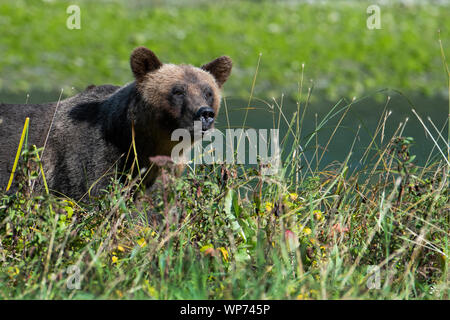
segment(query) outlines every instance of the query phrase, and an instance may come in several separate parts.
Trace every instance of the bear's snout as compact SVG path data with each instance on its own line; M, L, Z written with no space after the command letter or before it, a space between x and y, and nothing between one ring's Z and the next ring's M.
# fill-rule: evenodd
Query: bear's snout
M215 111L210 107L208 106L204 106L206 107L201 107L196 113L194 117L194 121L201 121L202 125L202 130L205 131L211 128L214 122L215 118Z

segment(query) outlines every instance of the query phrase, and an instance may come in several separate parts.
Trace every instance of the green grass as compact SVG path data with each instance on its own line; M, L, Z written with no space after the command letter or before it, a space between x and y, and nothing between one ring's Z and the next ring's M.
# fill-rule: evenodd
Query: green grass
M383 7L383 31L365 30L365 4L311 6L232 2L228 5L184 6L173 8L161 5L149 9L107 1L103 6L82 0L82 31L70 31L65 28L65 2L46 2L40 6L24 1L9 1L0 3L0 26L4 35L0 38L0 88L7 90L53 89L61 86L82 88L89 83L121 83L131 80L127 57L134 46L145 44L170 61L199 64L223 53L231 55L237 64L226 91L248 98L250 91L259 96L303 91L294 116L284 114L281 100L274 101L271 111L275 127L284 127L293 144L283 150L284 168L276 176L261 176L261 168L227 165L190 167L181 178L172 175L170 166L164 168L164 176L149 194L138 188L139 180L111 181L111 186L98 197L87 203L30 189L40 170L37 151L25 143L15 178L21 186L17 192L6 194L0 185L0 299L79 299L83 298L130 299L449 299L449 171L446 141L426 122L435 141L433 154L423 167L416 164L411 149L414 139L403 135L407 122L401 123L392 136L384 136L388 109L384 111L368 145L361 146L358 141L359 130L348 144L348 155L343 162L332 162L322 169L324 150L335 142L335 129L324 145L319 145L317 136L332 117L344 118L349 106L341 101L322 119L318 119L314 133L301 131L311 97L306 93L310 76L331 95L348 95L387 86L431 93L447 90L448 79L443 72L436 32L439 26L444 46L448 43L448 7ZM370 290L366 283L373 281L367 270L373 266L380 267L380 288ZM358 147L368 150L358 169L350 169L353 152ZM80 289L69 289L73 265L81 272ZM242 84L252 83L259 52L263 53L255 87L245 90ZM302 61L307 63L305 79L299 75ZM308 158L301 150L314 150ZM147 213L151 213L151 224L145 222ZM436 152L439 145L444 155Z
M131 1L42 1L5 0L0 5L0 53L0 90L27 92L31 90L59 91L62 86L67 94L72 86L79 90L92 83L97 84L109 83L122 84L132 80L128 60L133 47L144 45L154 50L165 62L201 64L223 54L231 55L236 65L225 90L235 96L248 97L247 84L251 82L258 55L262 53L260 80L255 89L255 94L262 97L278 96L283 92L294 97L302 63L306 66L305 84L324 90L333 101L343 95L351 97L382 88L388 87L407 92L434 94L447 93L439 57L438 29L445 46L450 42L450 6L430 4L405 6L396 1L390 5L381 5L382 30L367 30L366 25L366 9L370 2L360 1L331 1L324 5L261 1L192 1L185 4L164 4L160 1L141 2ZM66 29L67 9L68 4L79 4L81 11L81 30Z
M449 299L449 168L444 156L422 167L415 165L410 149L414 139L402 136L406 123L400 124L393 137L381 137L386 122L380 121L368 150L376 150L376 157L364 160L360 169L351 171L347 165L358 138L357 133L344 163L330 163L323 171L317 168L324 146L315 145L315 155L310 159L300 152L300 146L307 147L308 136L303 136L300 131L306 104L299 104L299 111L288 125L290 134L301 139L294 141L293 149L285 150L286 162L278 175L261 176L261 168L230 165L202 166L191 168L181 177L174 176L170 165L164 166L161 178L149 194L138 188L139 180L127 180L122 184L113 179L109 188L88 204L30 189L40 170L35 148L23 149L19 170L14 178L20 183L19 191L0 195L0 299L10 299L240 299ZM375 266L380 268L380 286L371 290L366 283L374 283L368 270ZM81 272L80 289L67 288L71 279L73 265ZM344 117L348 106L337 105L335 112ZM285 117L281 110L273 115L275 122ZM328 120L327 116L319 124L317 129ZM314 145L314 133L309 140Z

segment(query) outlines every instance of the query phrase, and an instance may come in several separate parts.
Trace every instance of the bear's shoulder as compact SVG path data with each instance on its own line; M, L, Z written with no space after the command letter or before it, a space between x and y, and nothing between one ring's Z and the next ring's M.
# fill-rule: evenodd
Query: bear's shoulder
M100 100L106 98L122 87L118 86L112 85L108 84L103 85L95 86L97 85L91 85L87 86L85 90L79 94L85 97L91 97L95 99L96 100Z

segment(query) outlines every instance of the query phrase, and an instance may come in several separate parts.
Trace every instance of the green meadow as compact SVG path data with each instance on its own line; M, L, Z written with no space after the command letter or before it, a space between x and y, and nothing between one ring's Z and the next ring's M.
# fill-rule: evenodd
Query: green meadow
M182 4L171 1L4 1L0 5L0 102L43 102L48 96L70 95L92 84L124 84L132 80L128 57L133 48L144 45L153 50L164 62L202 64L225 53L234 60L233 74L224 89L220 127L230 127L229 117L235 107L243 116L234 116L232 126L252 127L252 111L263 105L268 115L256 118L281 129L282 167L276 175L263 175L263 167L224 164L188 166L179 178L170 164L162 165L162 177L149 192L143 189L139 178L111 179L111 185L95 198L72 199L32 187L41 174L40 150L26 143L21 151L14 179L21 185L16 192L6 192L6 186L0 186L0 299L449 299L450 161L449 96L450 5L430 1L412 4L400 0L381 5L381 30L369 30L366 25L368 1L331 1L313 4L296 1L190 1ZM364 105L367 96L381 111L369 119L373 126L345 120L357 103ZM77 3L81 10L81 30L68 30L66 7ZM390 121L391 111L397 112L389 97L395 94L408 102L408 115L401 114L398 122ZM342 152L339 160L328 154L336 144ZM326 100L317 116L316 102ZM430 149L415 149L419 141ZM338 136L343 129L352 134Z
M58 91L62 88L83 90L88 84L123 84L132 80L128 62L130 53L135 46L144 45L153 50L164 62L202 64L217 56L226 54L233 58L235 69L226 89L227 95L248 98L260 53L261 59L255 95L267 97L278 96L282 94L295 95L302 67L305 63L305 79L309 86L324 90L332 98L360 96L365 93L387 87L405 91L432 94L446 92L446 77L443 71L438 40L438 29L444 42L450 41L449 7L432 3L407 6L396 0L381 6L381 30L369 30L366 25L368 1L330 1L325 4L312 5L285 1L189 1L184 3L156 1L6 1L0 4L0 27L2 34L0 41L0 90L26 92L31 90ZM69 15L65 12L69 4L79 4L81 12L81 29L70 30L65 26Z

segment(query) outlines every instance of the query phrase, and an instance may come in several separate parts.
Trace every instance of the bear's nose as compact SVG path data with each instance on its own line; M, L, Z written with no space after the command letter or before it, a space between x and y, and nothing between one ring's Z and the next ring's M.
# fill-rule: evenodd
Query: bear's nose
M205 131L211 128L212 125L214 121L215 114L214 110L210 107L202 107L196 112L195 119L196 120L200 120L202 123L202 130Z

